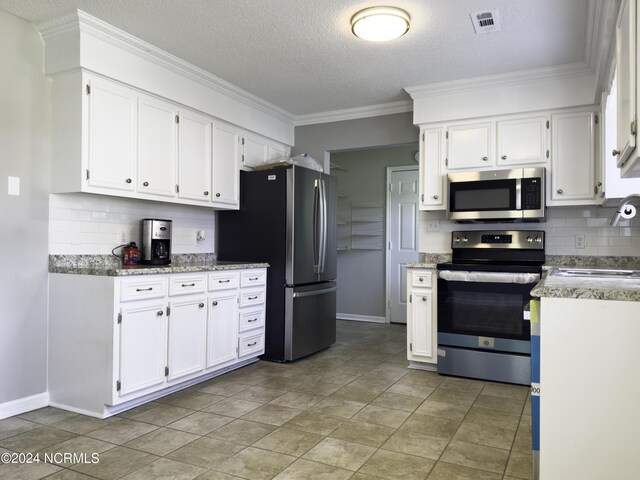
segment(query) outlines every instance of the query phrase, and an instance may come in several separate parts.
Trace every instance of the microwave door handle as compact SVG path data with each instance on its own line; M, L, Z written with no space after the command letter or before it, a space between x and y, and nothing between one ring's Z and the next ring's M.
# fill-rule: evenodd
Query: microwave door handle
M516 190L515 194L516 198L516 203L515 207L516 211L521 211L522 209L522 181L519 177L516 180Z

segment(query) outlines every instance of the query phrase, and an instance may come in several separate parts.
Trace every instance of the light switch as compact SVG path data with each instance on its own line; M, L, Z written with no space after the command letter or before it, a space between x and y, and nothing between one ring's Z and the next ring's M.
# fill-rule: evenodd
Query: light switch
M10 176L8 178L8 195L15 196L19 196L20 194L20 177L16 177Z

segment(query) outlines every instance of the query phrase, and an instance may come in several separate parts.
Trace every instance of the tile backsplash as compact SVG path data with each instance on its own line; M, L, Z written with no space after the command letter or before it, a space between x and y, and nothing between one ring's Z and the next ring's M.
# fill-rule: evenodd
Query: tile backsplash
M518 230L544 230L546 234L546 254L551 255L627 256L640 256L640 215L633 219L620 221L617 227L609 227L609 222L616 208L584 206L586 207L548 207L547 212L547 221L543 223L511 224L506 223L484 224L458 224L446 220L444 211L432 212L420 212L420 226L419 239L421 252L432 253L451 253L451 231L492 229L501 230L513 229ZM585 248L576 248L576 238L578 234L585 235ZM436 224L438 231L433 231Z
M96 195L95 194L51 194L49 202L49 254L110 254L113 248L123 243L120 238L124 233L128 242L133 241L140 245L140 220L147 218L169 219L173 221L172 250L173 254L192 253L214 253L215 221L216 212L208 208ZM195 241L198 230L205 230L205 240Z

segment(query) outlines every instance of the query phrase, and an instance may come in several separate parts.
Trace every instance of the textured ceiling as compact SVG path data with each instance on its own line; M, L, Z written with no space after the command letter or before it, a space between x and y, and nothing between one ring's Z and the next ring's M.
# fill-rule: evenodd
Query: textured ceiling
M370 0L0 0L0 8L36 24L80 9L191 63L296 115L368 106L409 99L403 87L580 62L585 61L586 29L588 1L584 0L406 0L374 2ZM411 29L404 37L388 43L370 43L355 38L350 31L350 18L357 10L377 4L392 5L405 9L412 17ZM498 33L475 35L469 15L487 9L498 9L502 26Z

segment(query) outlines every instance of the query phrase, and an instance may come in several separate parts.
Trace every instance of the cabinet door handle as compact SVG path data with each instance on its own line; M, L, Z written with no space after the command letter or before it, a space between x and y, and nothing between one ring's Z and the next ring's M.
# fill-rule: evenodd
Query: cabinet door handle
M422 299L423 302L427 301L427 297L423 296Z
M255 341L249 344L247 344L247 347L251 347L257 345L257 341Z
M132 183L132 179L130 178L128 178L124 181L128 184Z
M258 299L258 296L254 296L252 297L248 297L248 300L253 300Z
M204 195L207 196L209 195L209 191L204 191Z
M195 285L195 283L190 283L192 284L182 284L182 287L194 287Z
M563 190L564 189L558 189L557 192L560 196L561 195L564 193Z
M149 182L145 182L147 181L143 182L143 186L146 187L150 186L149 185Z
M436 200L439 198L438 195L433 195L433 199Z
M612 152L612 156L618 156L621 152L619 150L615 149Z
M204 303L200 303L199 306L199 308L204 308Z
M138 292L147 291L151 291L154 289L151 287L147 288L137 288L136 291Z
M488 161L488 157L487 156L483 156L482 158L482 162L483 160L484 162Z
M507 156L506 155L502 155L501 158L502 160L506 160L507 158Z
M164 314L164 313L162 310L157 312L157 316L163 316Z
M228 279L226 280L218 280L218 283L228 283L231 281Z
M218 302L217 301L213 301L212 304L213 306L217 306L218 304Z
M220 193L216 193L216 197L220 197L222 195Z
M258 321L258 318L256 318L248 320L248 323L252 323Z

